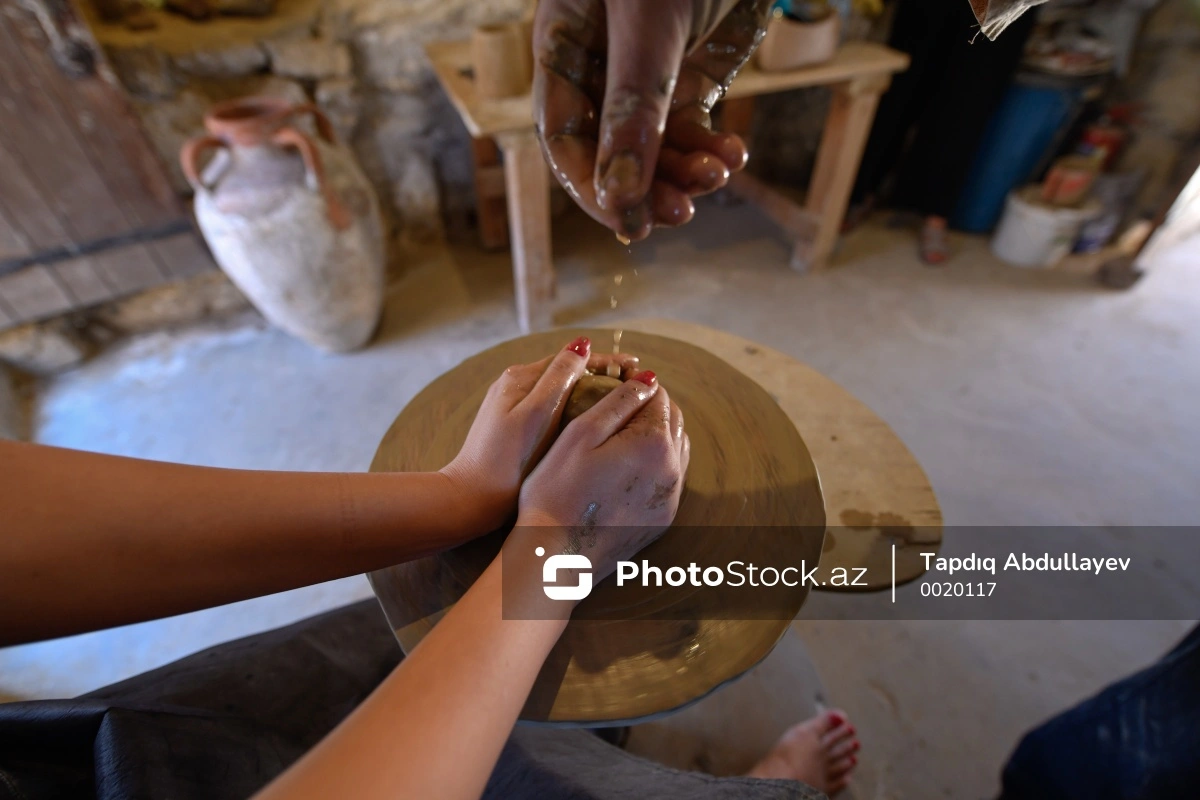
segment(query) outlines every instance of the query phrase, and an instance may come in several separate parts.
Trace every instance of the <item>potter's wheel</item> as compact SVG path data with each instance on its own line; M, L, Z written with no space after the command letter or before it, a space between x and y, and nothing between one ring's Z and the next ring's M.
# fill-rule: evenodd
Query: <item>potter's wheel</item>
M690 562L722 564L735 559L778 564L782 545L790 563L819 562L825 522L824 506L815 466L795 427L771 396L740 372L707 351L681 341L630 330L624 333L621 350L641 357L641 367L654 370L684 414L693 450L683 498L674 526L640 555L655 563ZM726 609L705 607L714 595L670 596L677 613L655 606L654 591L633 601L637 609L655 609L651 619L618 619L631 601L615 597L611 578L601 583L581 605L538 677L521 719L561 724L615 724L642 719L686 705L746 671L770 652L804 602L806 587L775 594L772 618L738 619ZM589 336L598 352L614 339L612 330L559 330L514 339L474 356L431 383L402 411L380 444L371 471L423 471L440 469L457 453L490 383L509 365L539 361L578 335ZM370 580L402 648L409 653L498 553L502 532L438 555L370 574ZM699 526L744 533L779 526L780 536L697 535Z

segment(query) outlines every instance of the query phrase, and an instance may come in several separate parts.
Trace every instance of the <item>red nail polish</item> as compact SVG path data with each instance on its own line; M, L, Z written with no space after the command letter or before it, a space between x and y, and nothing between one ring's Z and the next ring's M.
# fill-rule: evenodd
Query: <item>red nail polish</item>
M856 730L853 725L848 726L848 731L850 735L854 735L856 732Z
M839 726L845 723L846 720L844 716L836 712L831 712L829 716L836 726Z
M860 749L860 745L859 741L855 740L852 744L852 752L856 752Z
M655 385L657 381L656 374L652 371L647 370L638 373L632 377L632 379L651 387Z
M567 345L566 349L584 358L588 357L590 353L590 338L581 336Z
M851 764L852 766L857 764L857 760L856 756L852 755L850 757Z

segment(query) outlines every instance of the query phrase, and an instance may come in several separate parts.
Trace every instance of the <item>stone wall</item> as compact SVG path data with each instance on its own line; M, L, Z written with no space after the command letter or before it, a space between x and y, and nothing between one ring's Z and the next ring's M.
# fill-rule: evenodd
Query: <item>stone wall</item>
M474 208L468 135L438 86L421 48L427 40L468 38L474 26L517 19L528 10L532 0L279 0L273 15L260 19L222 17L195 22L170 13L156 13L157 28L140 32L94 19L92 27L136 105L181 194L189 190L176 161L179 147L187 138L202 131L202 114L216 101L252 94L264 94L317 103L332 119L340 135L352 145L367 175L374 181L400 254L406 245L442 235L444 219L464 218Z
M1177 172L1179 157L1195 148L1200 138L1200 31L1200 14L1191 0L1164 0L1145 17L1134 52L1129 74L1118 83L1111 94L1112 101L1136 103L1138 110L1132 129L1132 137L1119 165L1122 170L1144 169L1148 176L1138 196L1138 211L1152 215L1181 176Z

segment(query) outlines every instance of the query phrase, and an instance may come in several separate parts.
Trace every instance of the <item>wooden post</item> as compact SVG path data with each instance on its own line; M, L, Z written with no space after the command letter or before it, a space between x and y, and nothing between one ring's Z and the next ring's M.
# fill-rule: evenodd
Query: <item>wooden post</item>
M791 265L797 270L821 269L826 266L837 239L880 97L890 84L890 75L883 74L858 78L833 86L831 102L806 202L806 209L820 219L816 235L810 240L797 242Z
M474 164L474 179L477 217L481 244L486 249L501 249L507 247L509 242L506 203L502 185L499 192L495 191L492 175L502 170L499 148L491 137L472 138L472 149Z
M550 173L533 130L502 134L497 137L504 159L515 292L518 321L523 334L551 327L551 302L556 292L551 249Z

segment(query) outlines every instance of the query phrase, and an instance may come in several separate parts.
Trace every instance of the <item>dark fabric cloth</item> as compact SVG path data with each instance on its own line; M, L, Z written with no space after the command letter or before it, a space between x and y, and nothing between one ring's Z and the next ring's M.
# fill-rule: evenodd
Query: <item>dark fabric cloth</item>
M370 601L318 616L277 630L214 647L155 670L72 700L23 702L0 705L0 798L84 797L113 798L247 798L313 746L371 692L400 661L400 652L375 601Z
M157 798L218 800L248 798L311 748L355 707L396 667L402 656L376 602L372 599L276 630L215 647L150 672L72 700L20 702L0 705L0 800L40 800L44 798ZM706 800L818 798L824 796L795 782L716 778L673 770L633 757L586 731L518 726L506 745L485 794L489 800L539 799L604 800L651 797Z
M1023 737L1002 772L1003 800L1194 800L1200 796L1200 626L1196 627L1173 651L1152 666L1104 689L1099 694L1055 717Z
M891 203L927 215L952 216L988 121L1011 81L1035 21L1033 12L1024 15L994 41L980 35L970 4L961 0L898 0L889 45L912 56L909 69L895 76L891 86L881 99L856 182L854 196L857 202L878 191L887 173L899 165ZM914 124L917 128L905 153Z

